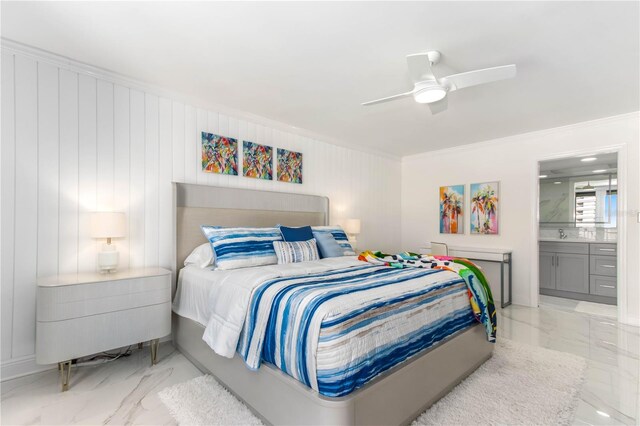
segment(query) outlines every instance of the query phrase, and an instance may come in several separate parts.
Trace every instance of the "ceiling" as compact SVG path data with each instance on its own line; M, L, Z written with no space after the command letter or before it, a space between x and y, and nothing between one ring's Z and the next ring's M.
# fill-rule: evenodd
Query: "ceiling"
M327 2L323 3L235 2L1 2L1 35L11 39L195 97L303 128L346 145L353 144L400 156L465 144L640 110L640 43L639 2ZM517 78L450 93L448 111L432 117L426 105L416 104L411 98L363 108L361 102L410 90L405 55L433 49L443 52L443 60L435 69L436 76L513 63L518 64Z

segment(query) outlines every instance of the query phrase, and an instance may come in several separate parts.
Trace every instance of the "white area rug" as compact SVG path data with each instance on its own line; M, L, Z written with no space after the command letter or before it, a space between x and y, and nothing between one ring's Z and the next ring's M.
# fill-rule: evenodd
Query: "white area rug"
M553 425L570 423L577 405L579 389L584 379L586 361L582 358L569 354L521 344L505 339L499 339L491 359L418 418L412 425L441 425L538 424ZM261 421L242 403L227 391L210 376L203 376L160 391L159 397L180 425L261 425Z

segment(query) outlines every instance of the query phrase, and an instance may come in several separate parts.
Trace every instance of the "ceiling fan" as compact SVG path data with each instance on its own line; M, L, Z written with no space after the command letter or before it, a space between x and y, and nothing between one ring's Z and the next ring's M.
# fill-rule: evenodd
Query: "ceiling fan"
M364 106L390 101L413 95L415 102L428 104L432 113L436 114L447 109L447 93L464 88L515 77L516 73L516 65L507 65L477 70L451 75L437 79L431 67L439 63L442 54L436 50L427 52L408 55L407 60L410 76L414 84L413 90L403 93L363 103Z

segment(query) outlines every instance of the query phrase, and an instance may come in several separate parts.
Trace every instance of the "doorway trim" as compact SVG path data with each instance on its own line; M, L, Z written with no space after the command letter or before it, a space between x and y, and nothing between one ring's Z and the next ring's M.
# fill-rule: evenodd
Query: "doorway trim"
M619 323L628 323L627 270L627 242L625 237L627 230L627 205L628 181L627 146L623 144L614 144L608 146L567 151L546 156L540 156L535 159L531 193L533 198L533 204L536 208L536 215L532 225L531 237L531 263L532 267L530 273L531 282L530 294L533 307L539 307L539 250L538 241L540 228L539 223L539 203L540 199L539 186L540 162L544 161L611 152L617 152L618 170L617 177L618 181L617 234L617 318Z

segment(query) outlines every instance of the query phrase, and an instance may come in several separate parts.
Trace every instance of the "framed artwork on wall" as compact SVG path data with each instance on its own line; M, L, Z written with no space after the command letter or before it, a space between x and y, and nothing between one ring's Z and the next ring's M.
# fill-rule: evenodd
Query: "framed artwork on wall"
M273 148L270 146L263 145L248 141L243 141L243 176L253 178L269 180L272 180Z
M232 175L238 175L238 144L236 139L204 132L202 132L202 171L209 173L214 173Z
M483 234L490 235L499 233L499 182L494 182L474 183L470 185L470 200L471 204L470 231L471 234Z
M445 234L464 234L464 199L465 185L454 185L452 186L440 186L439 195L440 229L440 233Z
M277 148L277 181L302 184L302 153L291 151L285 149Z

